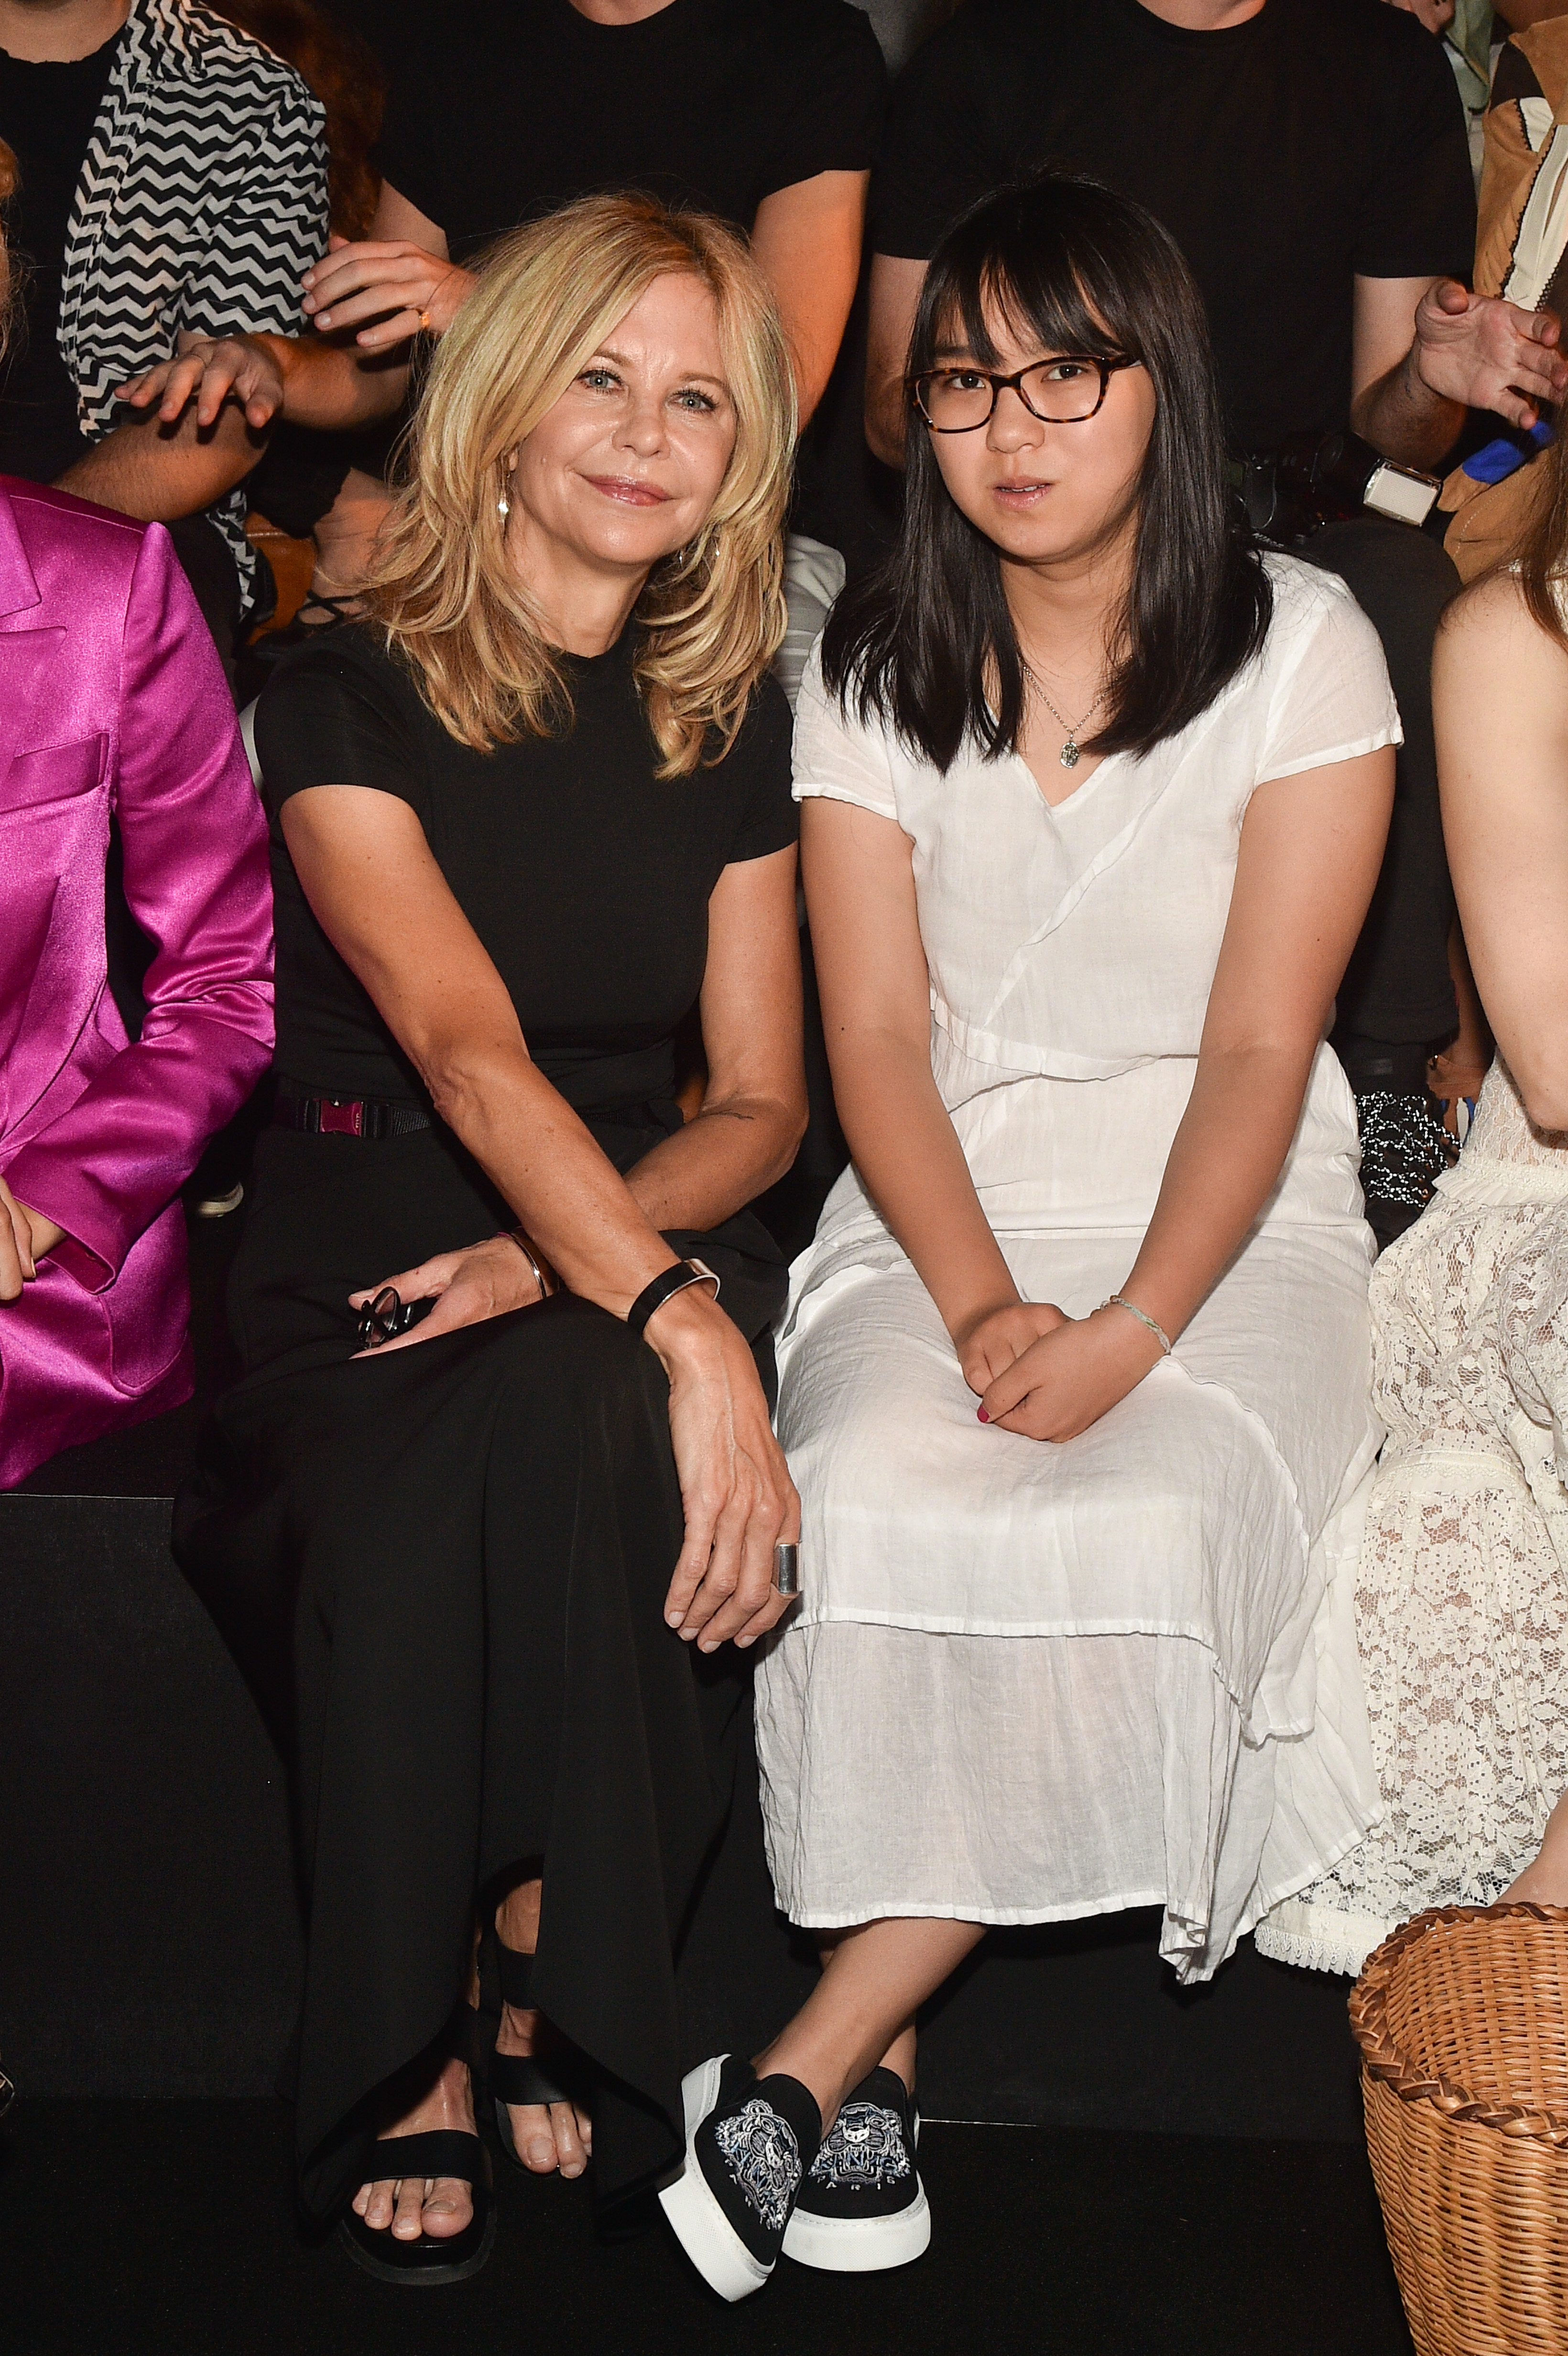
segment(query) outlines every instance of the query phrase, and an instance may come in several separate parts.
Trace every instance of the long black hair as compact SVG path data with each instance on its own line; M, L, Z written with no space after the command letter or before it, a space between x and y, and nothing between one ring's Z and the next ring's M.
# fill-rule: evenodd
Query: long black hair
M1000 366L987 319L1000 314L1018 340L1050 352L1120 354L1143 362L1156 394L1156 416L1136 495L1136 545L1104 708L1107 716L1089 749L1145 753L1197 718L1262 646L1271 614L1270 583L1225 484L1221 414L1202 300L1175 240L1147 209L1087 177L1050 172L987 196L946 232L927 270L909 352L909 380L936 365L938 348L961 337L982 367ZM999 552L950 498L911 395L907 486L901 542L894 557L871 579L839 600L824 635L824 675L847 709L891 725L905 743L945 771L968 738L989 758L1017 749L1026 716L1025 671L1004 590Z

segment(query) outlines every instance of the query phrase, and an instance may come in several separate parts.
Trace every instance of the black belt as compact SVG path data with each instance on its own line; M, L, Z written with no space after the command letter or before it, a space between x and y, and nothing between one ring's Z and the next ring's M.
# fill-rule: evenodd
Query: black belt
M432 1117L416 1106L391 1100L319 1094L294 1094L279 1089L270 1119L273 1126L308 1134L332 1134L382 1141L433 1127Z

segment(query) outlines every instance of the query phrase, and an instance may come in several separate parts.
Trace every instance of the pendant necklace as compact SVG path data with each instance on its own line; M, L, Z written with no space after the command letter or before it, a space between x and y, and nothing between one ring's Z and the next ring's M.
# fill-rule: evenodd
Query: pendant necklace
M1099 710L1104 699L1104 688L1101 690L1092 704L1077 722L1070 722L1060 712L1043 688L1035 673L1029 669L1029 676L1046 708L1067 733L1059 755L1061 766L1070 770L1076 766L1081 756L1081 748L1077 740L1082 730Z

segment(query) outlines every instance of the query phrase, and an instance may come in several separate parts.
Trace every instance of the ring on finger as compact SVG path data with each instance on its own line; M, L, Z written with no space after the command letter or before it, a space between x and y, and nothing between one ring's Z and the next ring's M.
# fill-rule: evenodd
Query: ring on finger
M773 1590L783 1597L794 1597L799 1593L798 1548L797 1543L781 1543L774 1547Z

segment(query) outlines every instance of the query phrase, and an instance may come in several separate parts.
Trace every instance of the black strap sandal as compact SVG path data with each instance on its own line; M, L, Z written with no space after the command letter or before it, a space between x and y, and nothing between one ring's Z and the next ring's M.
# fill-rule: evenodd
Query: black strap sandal
M371 2230L351 2209L339 2222L339 2235L355 2262L379 2281L400 2285L436 2286L466 2281L477 2274L489 2257L496 2235L496 2212L488 2156L477 2135L458 2129L439 2129L379 2139L374 2147L379 2172L375 2179L453 2178L471 2185L474 2206L472 2222L459 2234L440 2238L423 2234L412 2241L396 2239L389 2230Z
M538 2058L506 2055L495 2051L488 2058L488 2081L494 2103L497 2136L506 2157L523 2172L532 2175L517 2153L507 2105L548 2105L581 2100L581 2088L567 2089ZM497 1937L496 1946L500 1991L504 2004L517 2009L535 2009L531 1988L533 1956L507 1947Z

